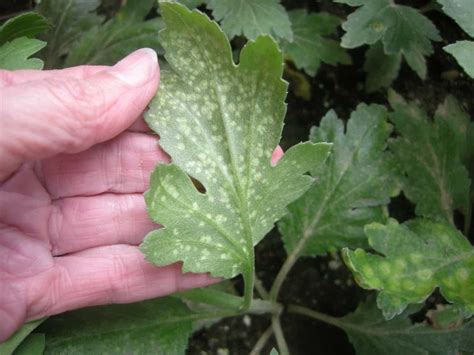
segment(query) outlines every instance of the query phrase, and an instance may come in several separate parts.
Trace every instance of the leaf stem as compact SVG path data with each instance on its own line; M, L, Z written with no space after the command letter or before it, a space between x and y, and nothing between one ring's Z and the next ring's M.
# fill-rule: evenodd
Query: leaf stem
M270 299L275 302L277 301L280 290L288 274L296 262L300 255L305 245L311 234L307 232L298 242L296 246L289 255L282 266L277 275L270 291Z
M273 333L273 327L271 326L270 325L260 337L254 346L250 353L250 355L260 355L261 352Z
M343 329L345 328L345 324L339 320L339 319L320 312L315 311L305 307L296 305L288 305L287 311L290 313L300 314L326 323L337 327Z
M263 299L268 300L269 298L269 294L268 292L263 285L262 281L257 277L255 276L254 280L255 284L255 288L258 293L261 297Z
M273 315L272 318L272 327L278 347L280 355L289 355L289 351L280 322L279 315Z

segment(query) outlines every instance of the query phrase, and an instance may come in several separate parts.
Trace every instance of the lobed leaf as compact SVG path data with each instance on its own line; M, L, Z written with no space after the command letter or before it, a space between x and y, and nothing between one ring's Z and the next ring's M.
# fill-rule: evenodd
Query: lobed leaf
M26 323L19 329L8 339L4 342L0 344L0 354L5 355L9 355L13 353L22 343L45 319L40 319Z
M386 221L386 214L383 209L397 190L397 170L392 156L386 150L391 128L387 121L387 112L383 106L360 104L352 114L345 133L343 121L338 119L334 111L330 111L322 120L320 126L312 128L311 137L312 142L326 141L333 143L332 153L324 167L311 171L316 183L297 201L289 206L289 213L278 224L288 254L301 247L301 255L315 256L347 246L366 246L367 242L362 228L367 224L374 221Z
M456 354L462 351L470 352L474 351L474 320L468 321L445 328L435 328L427 323L412 324L409 316L414 310L408 309L400 315L388 321L384 319L382 313L378 310L375 302L371 299L361 305L352 313L340 319L340 327L344 329L358 354L371 355L397 355L401 354L420 355L439 355Z
M400 137L391 142L390 147L394 153L404 175L403 184L403 190L408 199L416 204L416 215L453 222L453 211L460 208L465 214L468 209L470 182L467 171L461 160L462 152L466 149L465 144L460 142L459 131L466 131L470 119L466 116L455 120L445 115L436 115L433 123L415 103L407 103L393 91L389 91L389 100L394 111L390 116Z
M190 311L186 305L180 300L169 297L125 305L114 305L88 308L62 314L51 318L39 329L46 334L46 343L45 354L147 354L151 353L176 355L184 354L187 347L188 338L192 332L193 322L201 318L200 314Z
M276 39L281 38L291 41L293 37L290 21L284 7L280 4L280 0L206 0L207 6L212 9L212 13L215 19L221 22L222 29L228 36L231 39L236 36L242 35L249 39L254 40L260 35L272 35Z
M40 33L48 29L50 26L49 22L42 16L38 14L31 12L27 12L6 21L0 28L0 45L2 45L17 38L24 37L33 38Z
M43 61L37 58L29 58L31 56L39 51L46 46L46 42L35 39L24 37L20 37L4 44L0 48L0 69L10 70L25 69L43 69Z
M383 45L379 42L377 42L366 51L365 57L364 70L367 74L365 85L367 92L373 92L383 87L389 87L397 77L400 69L402 58L401 54L388 55L384 53Z
M412 7L395 4L393 0L334 0L337 2L359 7L354 13L350 14L342 26L346 33L342 38L341 46L348 48L354 48L366 44L372 45L381 39L386 55L403 55L408 64L423 80L426 76L426 62L424 57L433 53L432 41L441 41L440 37L437 29L431 21Z
M345 262L352 271L358 284L363 288L380 290L376 303L381 308L386 319L391 319L402 312L410 303L419 303L424 301L433 291L437 286L446 299L461 306L467 315L474 313L474 249L464 235L451 226L422 219L416 219L401 225L394 220L390 220L387 225L375 223L366 226L365 230L371 247L381 255L368 253L361 249L353 251L346 249L342 250Z
M136 2L128 1L115 17L101 26L93 27L82 36L71 49L66 61L66 66L72 66L86 64L112 65L135 50L146 47L154 49L158 54L163 55L163 50L158 39L158 32L163 26L161 19L157 18L145 21L145 16L151 11L155 1L148 1L141 2Z
M442 6L443 11L449 16L455 20L462 29L472 37L474 37L474 8L473 4L471 0L437 0Z
M36 8L37 12L45 17L53 25L50 30L46 32L42 38L49 44L42 53L42 58L45 62L46 69L59 68L63 66L63 57L67 55L78 40L82 37L83 33L100 24L104 21L103 17L96 14L95 11L100 4L100 0L42 0Z
M199 11L190 11L175 3L164 3L160 6L167 27L161 33L161 42L166 51L166 58L175 72L163 73L161 86L145 119L151 128L161 136L160 144L172 157L173 163L169 165L158 165L151 177L150 189L145 196L150 217L165 227L150 233L140 247L148 260L160 266L183 260L183 271L210 272L215 276L232 277L243 272L247 277L253 273L253 248L273 226L274 222L286 212L285 207L308 189L313 180L304 173L326 160L330 145L306 143L292 147L275 167L270 162L272 152L279 142L286 108L284 102L287 85L281 78L283 68L282 57L275 42L268 37L260 37L243 48L238 67L233 63L230 44L218 26ZM205 187L205 193L198 191L189 176L198 180Z
M456 60L469 76L474 79L474 41L462 40L463 41L458 41L454 43L447 46L443 47L444 50L454 56Z
M314 76L322 62L333 65L340 64L351 64L351 58L337 41L324 37L334 34L340 24L340 20L336 17L325 13L310 13L309 15L305 9L291 10L288 14L292 25L293 35L293 41L283 41L282 48L293 61L297 68L305 70L309 75Z

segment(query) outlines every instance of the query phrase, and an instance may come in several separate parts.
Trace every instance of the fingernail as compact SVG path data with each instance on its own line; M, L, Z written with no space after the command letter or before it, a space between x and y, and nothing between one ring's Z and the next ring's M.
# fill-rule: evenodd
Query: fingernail
M144 48L134 52L119 62L108 71L123 82L131 86L137 87L148 83L153 76L156 75L158 64L157 55L154 50L148 48Z

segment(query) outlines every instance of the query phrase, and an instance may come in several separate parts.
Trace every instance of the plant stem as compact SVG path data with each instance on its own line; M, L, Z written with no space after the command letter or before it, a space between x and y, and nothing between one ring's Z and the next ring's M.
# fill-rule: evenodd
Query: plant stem
M289 355L289 351L280 322L279 315L273 315L272 318L272 328L277 342L279 353L281 355Z
M254 281L255 279L255 288L262 299L269 299L269 294L268 292L263 285L261 281L258 277L255 276Z
M249 271L243 274L244 282L244 301L243 305L242 310L246 310L249 309L252 303L253 298L254 284L254 270L253 272L254 267L253 254L252 257L252 269Z
M309 239L310 233L306 233L298 242L296 246L285 261L283 265L279 271L272 286L270 293L270 299L276 302L281 288L289 272L292 268L296 262L308 239Z
M435 1L431 1L431 2L424 6L418 9L418 11L421 13L425 13L434 10L440 10L440 8L436 2Z
M273 327L271 326L270 325L260 337L254 346L250 353L250 355L260 355L260 351L261 352L273 333Z
M287 309L289 313L294 313L304 315L309 317L329 324L343 329L347 326L337 318L328 315L320 312L318 312L302 306L293 305L289 305Z

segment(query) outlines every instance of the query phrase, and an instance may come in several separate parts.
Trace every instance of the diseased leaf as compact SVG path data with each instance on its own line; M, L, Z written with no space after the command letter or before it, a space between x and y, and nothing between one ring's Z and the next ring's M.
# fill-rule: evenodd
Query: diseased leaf
M89 308L66 313L51 318L39 329L46 334L46 345L45 354L168 354L173 355L184 354L187 346L188 338L192 332L192 325L194 320L201 319L200 315L189 310L181 300L167 297L143 302L124 305L115 305Z
M426 219L416 219L401 225L393 219L386 225L375 223L366 226L365 230L371 247L381 255L370 254L361 249L352 251L347 248L343 249L344 261L353 272L356 280L361 287L368 289L375 289L380 291L377 298L377 305L381 308L386 319L391 319L402 312L410 303L421 303L438 287L445 298L463 308L466 314L474 314L474 249L464 235L453 227L447 224L433 222Z
M272 152L279 142L286 108L284 102L287 85L281 78L283 68L282 57L275 42L268 37L260 37L254 42L248 43L242 50L238 67L233 63L230 44L217 24L198 11L191 12L179 4L165 3L160 7L167 27L161 33L161 42L166 51L166 59L175 72L163 73L161 86L146 118L151 128L161 136L160 145L172 156L173 164L158 166L152 175L150 189L145 196L150 217L165 227L148 234L141 247L148 260L160 266L183 260L183 271L210 272L215 276L232 277L242 272L249 279L253 273L253 248L285 212L285 207L308 189L313 180L304 173L325 161L331 145L306 143L290 148L275 167L270 162ZM204 194L197 190L188 175L200 181L206 190Z
M42 16L38 14L31 12L27 12L11 19L5 22L0 28L0 45L13 40L16 38L24 37L33 38L40 33L48 29L50 25L46 19Z
M458 41L454 43L447 46L443 47L444 50L454 56L459 64L465 71L470 77L474 79L474 42L472 41L462 40L464 41Z
M236 36L242 35L249 39L255 40L259 35L272 35L276 39L281 38L291 41L293 37L290 21L284 7L279 4L280 0L206 0L208 8L212 9L212 13L215 19L221 22L221 26L223 30L228 36L231 39Z
M23 69L42 69L44 64L42 60L35 58L28 58L32 55L36 53L44 47L46 46L46 42L25 37L20 37L4 44L0 48L0 69L12 70Z
M71 49L71 51L66 61L66 66L72 66L86 64L112 65L135 50L146 47L154 49L159 54L163 54L163 50L158 39L158 33L162 26L162 22L160 18L145 21L135 18L126 18L122 21L120 16L109 21L102 26L93 28L84 35Z
M304 9L294 10L289 12L289 17L292 25L293 35L293 42L284 41L282 45L283 50L288 54L295 64L297 68L305 70L309 75L314 76L322 62L333 65L340 64L351 64L351 59L344 49L340 45L337 41L324 37L335 33L341 21L336 17L323 13L312 13L308 14Z
M416 204L416 215L446 221L453 223L453 211L459 209L465 213L468 209L470 182L467 171L461 161L461 155L465 148L459 142L459 131L453 128L455 124L453 120L436 115L433 123L427 116L415 103L407 103L394 92L389 91L389 100L394 111L390 116L400 137L391 142L390 147L394 153L404 175L403 184L403 190L407 198Z
M320 126L312 128L311 137L312 142L333 142L332 152L325 166L311 172L316 182L299 200L289 206L290 213L279 222L278 226L283 238L286 251L290 253L296 249L301 249L300 255L314 256L347 246L358 246L365 247L367 243L363 228L367 223L387 220L384 208L397 190L395 163L390 153L386 152L387 142L391 129L387 121L387 112L383 106L360 104L352 114L345 133L343 121L338 119L334 111L330 111L322 120Z
M367 74L366 82L365 84L367 92L373 92L383 87L389 87L398 75L402 58L401 54L388 55L384 53L383 47L381 43L377 42L366 51L365 57L364 70Z
M442 8L445 13L456 21L460 27L472 37L474 37L474 8L472 0L436 0L443 6Z
M5 355L9 355L13 353L24 340L32 332L45 320L41 319L39 320L33 321L26 323L18 330L6 341L0 344L0 354Z
M384 47L385 54L392 55L403 55L408 64L423 80L426 76L426 62L424 57L433 53L433 48L431 42L441 40L437 29L431 21L412 7L395 4L393 0L369 0L365 1L353 0L335 0L335 2L345 3L351 6L361 6L355 12L349 15L347 21L342 26L346 33L342 38L341 46L348 48L354 48L366 44L372 45L381 39Z
M402 354L419 355L439 355L456 354L460 351L474 352L474 321L467 321L454 327L439 329L434 328L428 324L424 323L413 324L408 317L412 312L410 309L389 321L385 320L373 299L363 303L354 312L340 319L340 327L344 329L358 354L369 355L398 355Z
M46 69L59 68L63 66L63 56L67 55L73 46L81 37L83 33L96 26L100 25L103 21L103 17L96 14L94 11L100 4L100 0L42 0L36 8L37 12L47 18L52 25L51 29L42 37L48 44L47 48L42 53L42 58L45 62Z

